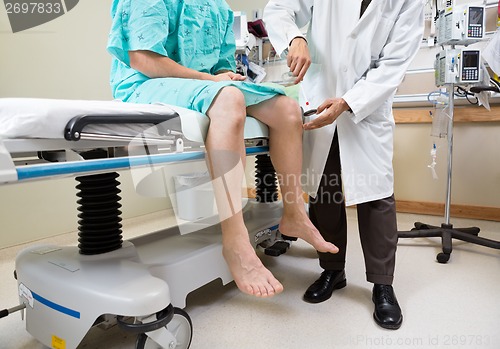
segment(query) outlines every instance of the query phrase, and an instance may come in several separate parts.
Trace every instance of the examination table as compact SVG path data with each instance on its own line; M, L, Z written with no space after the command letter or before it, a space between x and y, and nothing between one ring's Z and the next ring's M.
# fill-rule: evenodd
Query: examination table
M124 330L137 334L136 348L186 348L190 346L193 330L189 315L183 310L188 293L218 278L225 284L233 280L222 255L220 226L216 214L189 221L178 220L179 225L124 241L122 237L118 171L132 169L136 188L158 176L167 181L169 167L189 161L203 161L205 154L203 143L209 123L205 115L175 106L130 104L116 101L86 101L18 98L0 98L0 183L8 185L29 181L71 176L77 180L78 226L78 246L37 245L21 251L16 259L15 275L18 285L20 308L25 314L27 331L46 346L56 349L75 349L91 327L117 325ZM248 116L245 129L247 155L256 155L256 198L247 201L243 212L251 243L271 255L280 255L289 248L290 240L284 240L278 229L283 204L278 200L276 176L268 155L266 126Z

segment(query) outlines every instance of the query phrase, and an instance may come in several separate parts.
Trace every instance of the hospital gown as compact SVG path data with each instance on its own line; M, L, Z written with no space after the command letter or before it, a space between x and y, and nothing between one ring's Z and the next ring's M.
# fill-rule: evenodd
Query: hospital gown
M225 71L235 71L235 39L232 26L234 20L233 13L225 0L114 0L111 9L112 25L107 48L113 57L110 80L114 98L129 102L142 103L164 103L183 107L205 113L220 90L226 86L235 86L243 92L247 106L257 104L284 92L279 88L260 85L247 82L229 81L218 82L202 80L175 78L149 78L130 67L128 51L147 50L165 56L186 67L202 72L212 74Z

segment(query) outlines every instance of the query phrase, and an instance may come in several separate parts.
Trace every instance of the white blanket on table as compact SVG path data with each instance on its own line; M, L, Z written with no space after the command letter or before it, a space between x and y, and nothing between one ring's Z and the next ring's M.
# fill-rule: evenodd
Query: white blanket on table
M175 106L160 104L142 104L126 103L117 101L76 100L25 98L0 98L0 138L37 138L64 139L64 130L67 123L74 117L84 115L104 115L108 116L117 115L160 115L169 114L173 109L180 115L182 122L182 133L187 139L197 142L203 142L209 125L209 118L198 112ZM89 125L85 130L90 133L118 135L130 135L134 136L143 131L145 127L129 124L131 125ZM245 139L268 137L267 127L255 119L248 117L245 127Z

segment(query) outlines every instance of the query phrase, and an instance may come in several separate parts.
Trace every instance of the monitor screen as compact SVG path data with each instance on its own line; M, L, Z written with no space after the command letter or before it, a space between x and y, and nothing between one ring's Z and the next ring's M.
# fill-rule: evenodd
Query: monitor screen
M463 51L463 67L466 68L478 68L479 66L479 51Z
M483 8L479 7L470 7L469 10L469 25L482 25L483 23Z
M236 41L241 40L242 33L241 32L241 15L236 15L236 13L234 17L233 30L234 33Z

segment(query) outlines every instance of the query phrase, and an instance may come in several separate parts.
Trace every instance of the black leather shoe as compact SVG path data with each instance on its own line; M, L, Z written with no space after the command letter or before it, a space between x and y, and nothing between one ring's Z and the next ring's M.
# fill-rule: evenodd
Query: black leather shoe
M338 271L324 270L318 280L315 281L306 291L303 297L304 301L311 303L319 303L324 301L330 298L332 294L335 289L340 289L346 286L346 279L344 270Z
M372 299L375 305L375 309L373 315L375 322L380 326L387 329L391 329L395 330L400 328L403 319L401 309L398 303L392 285L387 285L375 284L373 288Z

